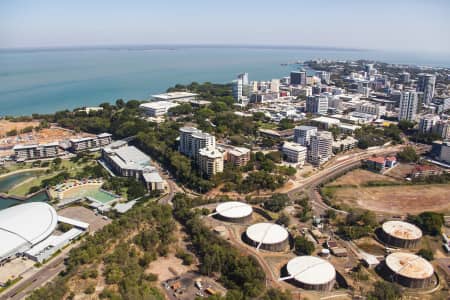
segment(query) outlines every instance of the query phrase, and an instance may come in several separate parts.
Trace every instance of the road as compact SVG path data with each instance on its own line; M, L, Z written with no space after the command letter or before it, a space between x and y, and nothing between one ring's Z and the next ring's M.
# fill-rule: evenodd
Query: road
M32 291L40 287L52 279L65 269L64 260L67 256L69 251L59 256L50 261L50 262L42 267L43 268L28 278L24 279L20 281L15 285L8 289L4 294L0 296L0 300L16 300L23 299Z
M402 149L403 145L398 145L396 146L391 146L383 148L379 148L365 151L365 152L342 156L336 159L324 169L316 173L311 176L300 181L298 186L288 192L289 198L293 200L296 199L299 192L305 191L311 201L315 215L319 215L324 214L325 211L329 209L335 210L336 212L346 214L347 212L335 209L324 203L316 188L321 184L353 168L357 167L361 164L361 160L368 158L374 155L386 155L395 153Z

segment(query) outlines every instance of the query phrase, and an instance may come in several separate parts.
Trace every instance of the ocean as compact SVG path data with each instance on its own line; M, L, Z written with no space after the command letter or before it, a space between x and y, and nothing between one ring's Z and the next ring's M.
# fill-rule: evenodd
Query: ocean
M149 99L152 94L165 92L167 88L178 83L186 84L194 81L224 83L231 82L240 72L248 72L250 80L266 80L288 76L290 71L295 69L296 65L282 66L281 64L318 58L337 59L371 59L393 63L411 64L450 67L450 56L440 55L387 52L380 51L301 47L237 47L175 46L139 46L125 47L91 48L33 49L25 50L0 50L0 116L11 115L29 115L33 113L47 113L84 106L95 106L103 102L112 102L120 98L126 100L133 99L144 100Z

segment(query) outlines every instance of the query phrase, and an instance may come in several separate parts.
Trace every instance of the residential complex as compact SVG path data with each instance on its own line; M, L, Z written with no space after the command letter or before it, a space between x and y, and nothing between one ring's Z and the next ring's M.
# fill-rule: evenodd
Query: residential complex
M39 159L52 158L57 157L60 153L59 149L59 145L58 141L53 143L46 144L30 145L15 145L13 148L15 160L19 162L22 161Z
M250 158L251 150L247 148L241 147L232 147L231 149L227 149L226 152L226 161L237 167L245 166L250 160Z
M210 177L218 173L223 172L224 164L224 153L217 148L213 147L209 147L205 148L199 149L198 164L200 168L200 172Z
M112 142L112 135L108 133L103 133L96 136L74 139L70 139L70 147L71 151L75 152L75 153L93 149L98 149L104 147L108 145Z
M414 121L416 118L418 106L418 97L416 92L414 91L406 91L402 93L401 92L401 96L399 106L399 114L398 119L401 120Z
M333 137L331 133L326 131L319 131L315 136L311 136L310 147L308 151L308 161L312 164L317 166L323 164L331 158L332 154L332 149Z
M321 96L317 95L315 96L311 96L307 97L306 104L306 112L317 114L326 115L328 112L328 98L325 96Z
M424 93L423 94L423 104L428 105L430 105L432 101L434 96L436 77L435 75L422 73L423 74L418 74L418 78L416 91Z

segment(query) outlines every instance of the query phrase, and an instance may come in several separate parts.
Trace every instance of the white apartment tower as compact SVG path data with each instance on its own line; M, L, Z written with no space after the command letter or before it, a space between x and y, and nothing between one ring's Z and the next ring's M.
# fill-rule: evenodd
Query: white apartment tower
M221 151L214 147L201 148L199 152L198 164L202 173L210 177L218 173L223 172L224 163L223 154Z
M333 137L331 132L325 131L319 131L316 135L311 137L311 142L308 155L308 159L311 164L318 166L324 163L330 159L332 154L332 149Z
M406 91L401 93L399 107L399 114L398 118L399 120L403 120L414 121L416 118L417 111L418 105L418 99L417 92L413 91Z
M430 133L434 127L440 119L439 116L431 114L428 114L421 117L420 116L419 125L419 131L422 133Z
M422 74L418 74L418 78L416 90L423 93L423 103L426 105L430 105L431 102L434 96L435 84L436 80L436 76L431 74L421 73Z

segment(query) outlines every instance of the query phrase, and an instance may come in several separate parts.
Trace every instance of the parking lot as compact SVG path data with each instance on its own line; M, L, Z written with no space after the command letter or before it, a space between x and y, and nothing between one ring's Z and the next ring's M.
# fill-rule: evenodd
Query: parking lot
M92 233L102 228L111 222L110 218L105 220L103 216L99 214L97 215L91 210L87 208L80 206L72 206L70 207L64 208L58 211L57 213L62 216L75 219L89 224L89 232Z

